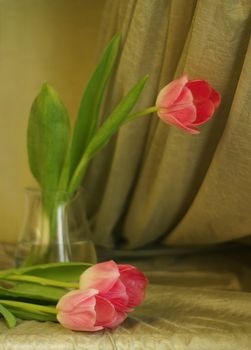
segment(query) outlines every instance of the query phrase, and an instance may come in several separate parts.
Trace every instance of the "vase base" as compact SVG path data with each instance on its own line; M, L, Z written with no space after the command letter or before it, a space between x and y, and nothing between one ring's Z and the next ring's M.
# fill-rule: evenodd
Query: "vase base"
M26 242L20 242L17 244L15 258L15 266L20 267L29 266L39 264L55 262L85 262L95 264L97 261L97 257L95 247L93 242L89 241L79 241L73 243L69 246L70 245L61 245L57 244L45 245L39 245Z

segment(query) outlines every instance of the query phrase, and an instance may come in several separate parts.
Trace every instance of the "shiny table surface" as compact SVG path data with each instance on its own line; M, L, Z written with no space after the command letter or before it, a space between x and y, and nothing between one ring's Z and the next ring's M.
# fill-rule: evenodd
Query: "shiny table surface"
M113 331L103 331L95 333L75 332L65 329L57 323L28 321L20 321L15 329L8 329L3 322L0 322L0 350L31 349L62 350L106 349L133 350L143 349L174 350L251 350L251 260L249 250L211 251L210 251L175 254L161 253L151 257L143 256L139 259L134 257L123 259L143 269L147 274L151 282L147 292L145 303L131 314L121 327ZM2 266L6 266L12 261L7 257L12 250L7 247L1 255Z

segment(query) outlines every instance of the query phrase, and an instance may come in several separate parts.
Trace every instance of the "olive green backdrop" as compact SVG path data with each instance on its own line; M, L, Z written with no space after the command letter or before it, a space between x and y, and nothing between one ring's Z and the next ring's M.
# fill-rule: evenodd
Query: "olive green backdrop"
M208 244L228 241L248 237L251 233L251 79L251 47L249 43L251 23L250 19L251 4L250 0L174 0L139 0L119 1L107 0L103 23L103 42L107 41L116 31L123 31L123 47L119 64L107 97L105 111L109 110L137 79L149 73L150 79L137 108L153 105L160 88L176 77L188 72L190 79L207 79L222 95L222 103L213 120L201 128L201 135L192 136L172 127L168 127L155 116L146 117L124 126L101 155L95 159L85 183L88 196L88 212L96 241L107 246L113 246L117 239L123 239L127 247L140 247L157 241L168 245L199 244Z
M21 226L24 213L24 187L29 186L35 186L35 181L29 171L26 147L26 132L30 107L43 82L47 81L58 91L69 111L73 121L76 115L83 89L95 64L97 41L104 2L104 0L0 0L0 144L0 241L14 242L17 238Z
M35 185L28 168L25 144L26 127L30 105L42 82L47 79L61 94L74 120L82 91L97 57L95 51L100 33L99 52L115 32L123 31L123 45L120 61L108 93L104 111L108 112L123 94L142 76L149 72L150 80L136 109L154 104L159 89L172 79L186 72L190 78L205 78L222 93L223 100L220 108L212 121L203 127L200 135L192 136L165 125L154 116L142 118L122 128L102 153L93 162L85 182L87 198L87 210L94 239L103 245L111 247L122 240L127 247L140 247L157 241L169 245L214 243L247 237L251 234L251 195L250 100L250 26L250 1L224 0L154 0L103 1L35 0L6 0L1 2L0 13L1 39L0 54L0 70L2 83L0 89L1 157L0 188L1 194L0 235L3 242L16 240L24 209L23 187Z

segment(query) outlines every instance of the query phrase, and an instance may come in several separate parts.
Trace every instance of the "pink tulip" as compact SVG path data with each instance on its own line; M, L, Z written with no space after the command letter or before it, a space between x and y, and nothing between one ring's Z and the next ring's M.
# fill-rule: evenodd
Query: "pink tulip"
M209 120L219 105L221 100L220 94L210 86L208 82L204 80L191 80L189 81L186 75L184 75L165 86L160 92L157 98L156 105L158 109L157 113L162 120L167 123L173 125L190 133L195 134L200 133L196 126L203 124Z
M123 312L128 312L133 310L131 309L142 303L143 299L144 299L145 289L148 283L147 279L143 273L131 265L120 265L111 260L111 261L100 263L88 268L80 277L80 289L86 289L93 288L98 290L100 296L109 300L115 307L116 311Z
M81 331L97 331L106 328L114 328L124 321L126 314L122 312L117 312L113 304L107 299L99 295L99 291L95 289L88 289L86 290L75 290L68 293L59 300L57 307L58 312L57 317L58 320L63 326L72 330Z

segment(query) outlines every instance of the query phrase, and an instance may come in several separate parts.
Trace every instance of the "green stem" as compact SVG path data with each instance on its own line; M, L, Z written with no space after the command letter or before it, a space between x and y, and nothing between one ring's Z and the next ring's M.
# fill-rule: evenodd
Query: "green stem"
M134 113L128 116L128 119L127 117L126 122L129 122L141 116L143 116L149 114L154 113L158 111L158 108L155 106L151 106L153 107L148 107L148 108Z
M88 155L84 154L83 157L80 162L76 170L73 175L72 179L70 181L68 190L70 193L76 191L77 188L76 183L81 182L81 178L83 178L86 170L87 170L88 162L89 164L90 159ZM82 168L82 172L77 171L79 166Z
M22 281L31 282L44 285L50 286L67 288L72 289L78 289L79 287L79 283L67 282L58 281L44 278L35 276L27 275L16 275L12 274L14 275L8 275L4 277L1 278L5 280L16 281Z
M0 300L0 304L12 306L31 311L39 311L52 314L57 314L57 311L55 307L46 306L29 303L22 302L16 301L4 300Z
M59 191L65 191L67 188L70 172L70 151L72 142L73 141L69 142L67 151L65 159L63 168L60 176L59 183Z

